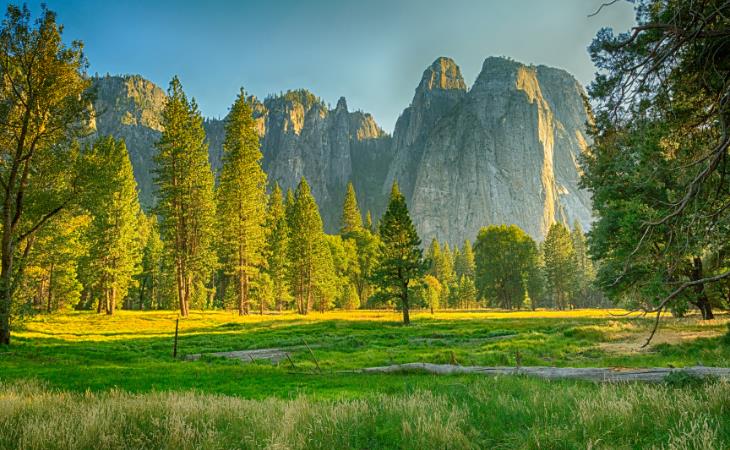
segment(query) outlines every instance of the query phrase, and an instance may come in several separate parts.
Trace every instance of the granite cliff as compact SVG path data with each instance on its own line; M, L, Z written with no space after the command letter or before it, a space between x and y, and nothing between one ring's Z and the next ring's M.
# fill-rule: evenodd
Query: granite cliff
M492 223L515 223L540 240L554 221L570 223L578 219L586 229L591 223L590 196L579 188L578 156L587 145L584 128L588 117L582 87L566 71L542 66L527 66L505 58L487 58L473 87L468 90L459 68L452 59L440 57L424 71L412 101L397 121L392 138L381 129L370 114L349 110L345 99L341 97L333 109L307 90L290 91L261 100L251 98L264 157L263 164L271 182L276 181L285 189L294 188L302 175L308 179L320 207L327 231L337 231L346 182L353 181L363 212L371 209L376 217L383 212L392 181L398 179L424 243L434 237L454 243L474 238L480 227ZM165 98L164 91L140 76L94 78L97 95L96 131L126 139L144 206L149 207L155 202L152 179L154 144L162 130L160 120ZM209 142L211 165L218 170L224 133L223 120L207 119L204 124Z

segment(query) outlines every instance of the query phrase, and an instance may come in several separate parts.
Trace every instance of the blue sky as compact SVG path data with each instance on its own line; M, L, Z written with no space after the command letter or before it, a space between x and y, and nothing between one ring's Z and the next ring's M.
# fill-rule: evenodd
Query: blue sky
M197 99L204 116L224 117L240 86L260 97L289 89L307 88L334 106L341 95L347 97L349 109L370 112L384 129L392 131L396 118L409 103L423 70L438 56L451 56L461 68L468 85L472 84L487 56L509 56L519 61L565 68L584 84L591 82L595 71L585 50L598 29L607 25L623 32L633 24L632 6L624 1L603 10L597 17L588 17L604 0L351 0L168 1L44 0L65 27L64 38L83 40L92 73L138 73L166 89L171 76L178 74L187 93ZM28 5L37 12L42 1L30 0Z

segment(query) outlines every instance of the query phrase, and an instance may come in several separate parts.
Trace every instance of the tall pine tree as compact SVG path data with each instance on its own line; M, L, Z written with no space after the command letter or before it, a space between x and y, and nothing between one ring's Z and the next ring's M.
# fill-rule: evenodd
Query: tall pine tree
M84 171L87 181L83 204L92 217L89 229L90 254L91 266L95 269L94 274L99 283L99 301L103 303L106 313L112 315L119 301L125 298L135 275L140 271L143 241L138 231L145 225L140 222L143 218L138 200L137 187L127 149L123 141L117 141L111 137L102 137L84 155Z
M298 313L306 315L312 308L318 286L320 286L323 269L328 269L331 264L329 250L324 239L323 225L316 202L305 179L303 177L298 186L289 210L290 241L289 246L289 281L292 294L295 300Z
M347 237L352 233L361 229L363 225L362 222L362 218L360 210L358 206L356 195L352 182L348 182L347 189L343 206L343 209L341 221L341 233L343 237Z
M288 282L287 278L289 263L288 247L289 243L289 228L281 189L276 182L269 198L266 227L268 231L266 244L267 272L270 278L274 300L277 310L281 311L288 299Z
M234 277L237 290L238 310L240 315L248 314L251 285L259 273L264 260L266 205L266 176L261 166L262 155L259 146L259 140L250 106L242 88L226 119L221 172L217 192L218 246L220 261L226 275Z
M569 230L562 223L554 223L550 228L543 245L546 284L554 305L559 310L573 305L573 299L575 290L576 274L577 267L575 251Z
M157 145L155 180L158 191L157 211L161 219L160 223L161 233L171 253L174 264L176 291L181 314L187 317L192 299L200 298L205 294L201 288L207 280L215 264L212 242L214 231L215 204L213 188L214 181L208 157L208 148L202 123L202 118L195 102L188 100L177 77L173 77L169 87L167 103L163 111L163 123L164 131Z
M426 264L423 259L420 240L409 215L405 199L398 187L397 183L393 183L389 204L380 222L379 232L381 240L380 253L380 263L374 272L373 277L375 282L381 289L385 296L397 301L403 312L403 321L407 326L410 322L409 310L410 304L410 296L409 289L424 275L426 268Z

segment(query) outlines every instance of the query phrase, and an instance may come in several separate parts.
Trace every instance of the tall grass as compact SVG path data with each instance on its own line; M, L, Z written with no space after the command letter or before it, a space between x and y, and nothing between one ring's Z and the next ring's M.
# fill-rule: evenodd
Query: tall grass
M399 394L379 394L359 399L317 401L307 397L255 400L191 392L159 392L136 394L115 390L102 393L70 393L50 389L36 382L0 383L0 447L26 449L125 449L129 448L198 449L262 448L279 449L410 448L414 449L511 448L642 448L711 449L730 448L730 383L716 382L677 388L664 385L627 384L599 386L587 383L551 382L518 378L476 379L467 385L458 383L438 394L423 390Z

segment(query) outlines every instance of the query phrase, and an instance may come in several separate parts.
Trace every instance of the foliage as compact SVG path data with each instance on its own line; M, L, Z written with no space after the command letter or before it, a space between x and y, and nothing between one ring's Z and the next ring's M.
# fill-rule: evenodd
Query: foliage
M322 301L335 298L327 287L333 270L330 250L324 237L323 226L317 205L306 181L303 177L297 188L296 193L287 208L288 225L290 230L290 236L288 253L289 263L289 285L295 302L296 310L301 314L307 314L314 306L315 297L319 296Z
M272 293L274 297L276 310L281 311L289 302L290 298L289 294L288 275L289 262L288 258L289 232L285 208L282 197L282 191L276 182L269 198L267 209L267 217L265 227L267 231L265 251L266 259L266 271L272 283Z
M90 99L87 90L89 81L85 74L86 63L80 42L74 41L67 47L61 37L62 27L56 23L56 15L43 5L38 19L32 22L30 11L27 6L8 5L0 30L0 148L0 182L3 187L0 201L2 216L0 246L0 344L10 344L11 317L18 306L15 295L25 267L22 257L27 256L32 246L32 236L48 221L75 201L75 174L78 146L73 143L85 131L89 116Z
M356 195L352 182L348 182L343 207L341 222L341 235L346 236L361 229L363 225L361 213L358 206Z
M160 217L160 229L164 240L170 244L168 248L174 260L177 297L181 314L187 316L191 303L204 304L207 296L205 285L215 267L215 255L213 249L215 206L213 187L213 176L208 159L208 149L202 124L202 118L195 102L187 99L178 78L174 77L169 85L167 102L162 114L164 130L157 144L155 179L158 191L158 204L156 210Z
M730 119L727 46L729 3L711 2L641 0L636 3L637 25L629 32L616 35L609 29L600 30L590 48L591 57L599 72L589 92L596 109L592 132L594 143L584 160L584 183L593 193L594 208L598 218L589 237L591 255L598 261L598 282L611 298L637 308L660 312L669 308L680 311L693 303L707 319L713 317L712 307L725 302L711 290L708 283L725 282L730 275L726 259L730 193L727 187L728 126Z
M397 183L393 183L389 204L380 222L379 233L381 242L379 262L372 275L374 281L380 288L379 294L386 299L395 299L402 310L404 324L409 324L409 291L413 283L417 283L425 272L426 264L423 259L420 247L421 241L410 218L404 197L398 187Z
M91 216L88 241L89 247L87 275L94 281L87 286L89 292L98 296L99 306L103 304L107 314L111 314L117 309L117 301L125 298L129 289L134 285L134 276L139 273L142 254L143 241L139 232L143 225L143 218L137 194L137 187L127 149L123 141L117 141L110 137L98 139L84 154L83 175L85 179L85 188L82 204Z
M578 268L573 241L569 230L562 223L554 223L549 229L543 245L545 279L548 292L555 308L561 309L572 308L575 300L575 291L578 280L576 275Z
M225 275L234 278L237 295L237 306L239 314L249 314L249 292L251 285L255 283L264 262L264 249L266 241L265 228L267 202L266 189L266 175L261 166L262 155L259 148L259 140L249 103L242 88L226 119L222 163L216 195L217 202L218 250L220 263ZM260 306L265 304L259 299Z
M525 232L515 225L493 225L480 230L474 249L476 266L475 271L475 283L479 298L487 300L491 305L507 309L522 308L529 293L528 288L536 285L535 281L539 276L537 245Z

